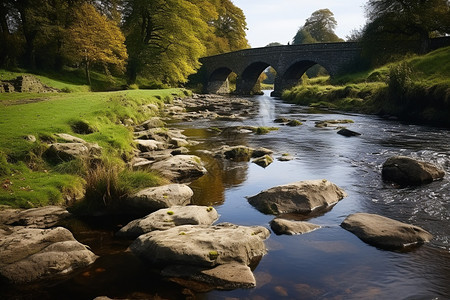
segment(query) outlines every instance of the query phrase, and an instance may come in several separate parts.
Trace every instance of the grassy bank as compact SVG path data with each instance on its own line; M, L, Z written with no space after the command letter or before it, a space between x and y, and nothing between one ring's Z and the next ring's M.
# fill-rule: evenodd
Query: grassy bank
M132 129L122 125L130 122L139 123L152 116L157 115L160 107L175 96L185 96L187 91L179 89L149 90L129 90L110 92L88 92L87 87L72 80L60 81L43 76L38 76L44 83L52 87L70 89L72 93L44 93L40 94L22 93L0 93L0 204L15 207L31 207L52 204L64 204L68 199L85 192L93 198L98 197L100 202L105 201L105 192L110 197L120 197L140 187L159 184L161 180L154 174L141 172L133 172L127 169L124 161L131 156L133 149L133 138ZM66 133L81 138L90 143L97 143L103 148L101 158L93 166L91 161L74 160L56 164L46 160L43 155L49 143L58 142L57 133ZM2 79L15 78L19 73L1 71ZM26 136L34 136L36 141L27 141ZM83 132L83 128L90 129Z
M349 74L331 79L326 77L303 80L302 84L283 93L282 98L288 102L311 106L320 106L334 109L395 116L407 121L450 127L450 47L439 49L422 56L412 56L376 69L354 74Z

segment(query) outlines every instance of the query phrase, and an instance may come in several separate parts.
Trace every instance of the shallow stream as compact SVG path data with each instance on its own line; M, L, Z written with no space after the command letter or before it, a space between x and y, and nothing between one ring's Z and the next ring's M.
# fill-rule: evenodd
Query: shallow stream
M308 218L292 215L292 219L306 220L324 227L310 233L293 236L279 236L272 234L266 242L268 252L254 270L258 287L247 290L219 291L192 294L189 290L161 279L156 270L124 251L130 242L114 239L114 233L125 220L103 220L96 222L82 222L72 225L75 237L81 242L89 245L100 258L90 268L62 281L4 290L0 294L1 299L91 299L102 295L114 298L155 299L182 299L193 296L197 299L450 299L450 130L403 124L399 122L366 115L313 112L306 108L284 103L271 97L267 94L250 98L259 104L259 114L254 118L239 122L221 121L200 121L175 123L171 125L185 130L183 134L201 143L191 149L194 154L200 155L209 173L189 185L194 191L194 204L213 205L221 216L219 222L230 222L241 225L260 225L268 227L273 216L261 214L247 202L246 197L277 185L312 179L327 179L345 190L349 195L325 213ZM356 212L375 213L424 228L435 236L432 242L409 252L384 251L368 245L339 226L346 216ZM447 176L442 180L418 187L399 189L381 180L381 165L388 157L399 154L411 156L434 163L445 169ZM275 158L287 153L295 157L293 161L283 162L276 160L266 168L247 162L222 161L196 153L198 149L212 150L224 144L233 145L243 144L253 147L265 147L273 150ZM245 134L222 135L208 128L214 127L223 128L240 125L275 126L280 128L265 135ZM352 119L354 123L346 124L348 129L361 133L361 136L347 138L337 134L334 128L315 128L315 122L330 119ZM301 120L303 125L296 127L283 126L272 121L280 117Z

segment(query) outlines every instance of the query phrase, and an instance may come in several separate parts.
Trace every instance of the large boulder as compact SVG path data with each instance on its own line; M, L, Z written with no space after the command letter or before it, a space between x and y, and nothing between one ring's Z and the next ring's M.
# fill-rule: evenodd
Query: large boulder
M417 160L409 157L401 156L393 156L386 160L382 167L382 176L383 180L394 182L401 185L418 185L432 182L434 180L440 179L444 177L445 173L443 170L430 163Z
M357 213L348 216L341 224L341 227L351 232L365 242L377 247L387 249L398 249L422 244L431 240L433 235L419 227L401 222L375 214L361 213Z
M322 226L306 222L294 221L278 218L276 218L270 222L271 229L278 235L284 234L289 235L304 234L316 230Z
M161 186L144 189L128 197L126 204L126 209L142 213L151 212L155 211L159 209L166 208L173 206L183 206L189 204L193 195L192 189L186 185L182 184L169 184Z
M132 221L122 228L120 230L117 234L119 236L136 237L154 230L166 230L176 226L187 225L212 225L217 220L219 216L216 210L212 207L200 206L193 205L191 206L174 206L166 209L162 209L150 214L143 218Z
M65 209L61 207L57 206L46 206L44 207L34 208L25 210L15 209L8 209L0 211L0 224L12 226L26 226L32 228L48 228L52 227L56 225L63 220L71 216L71 214Z
M249 265L253 262L257 262L266 252L266 248L263 241L270 235L269 229L259 226L240 226L228 223L218 224L220 225L210 226L188 225L179 226L163 231L154 231L140 236L131 244L130 248L133 253L153 263L170 265L175 264L183 264L210 267L223 264L234 263Z
M84 245L76 241L70 231L61 227L50 229L43 229L16 227L9 227L8 229L0 231L0 276L12 283L24 283L51 278L55 276L66 274L87 266L95 261L97 257Z
M198 156L192 155L179 155L154 163L151 167L152 170L157 171L163 176L170 180L178 182L188 182L196 179L202 176L207 172L203 165L201 160Z
M102 149L98 144L94 143L89 143L80 138L75 137L68 134L61 133L63 134L57 134L58 138L67 142L63 143L56 143L50 144L50 147L45 151L44 155L46 158L55 162L68 161L78 158L96 158L101 155Z
M262 212L268 214L295 213L309 213L316 209L327 207L336 203L347 195L341 188L340 188L327 180L312 180L308 181L303 181L274 187L264 191L254 196L248 198L249 203Z

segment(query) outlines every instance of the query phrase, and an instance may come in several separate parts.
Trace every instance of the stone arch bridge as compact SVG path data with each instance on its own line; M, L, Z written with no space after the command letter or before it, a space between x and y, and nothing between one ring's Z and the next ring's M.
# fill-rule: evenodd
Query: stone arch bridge
M302 75L313 65L318 64L325 68L331 76L336 75L347 67L356 62L361 54L361 48L357 43L345 42L340 43L327 43L296 45L280 46L246 49L228 53L207 57L201 58L202 67L199 73L203 76L204 92L209 93L229 93L228 77L231 72L237 73L236 90L236 94L248 95L252 94L257 80L260 75L267 67L271 66L276 70L277 74L274 85L274 91L271 95L280 96L283 90L288 89L296 85L299 81Z

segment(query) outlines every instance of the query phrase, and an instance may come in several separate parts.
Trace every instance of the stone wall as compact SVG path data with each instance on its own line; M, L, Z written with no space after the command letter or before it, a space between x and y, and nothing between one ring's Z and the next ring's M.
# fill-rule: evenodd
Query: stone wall
M57 92L60 90L53 88L49 87L42 83L37 77L30 75L22 75L13 80L0 81L0 93L22 92L27 93L40 93Z

